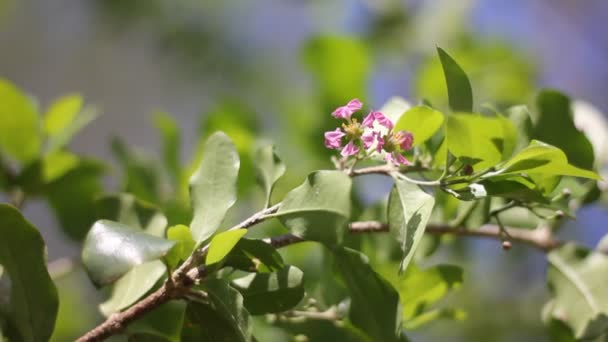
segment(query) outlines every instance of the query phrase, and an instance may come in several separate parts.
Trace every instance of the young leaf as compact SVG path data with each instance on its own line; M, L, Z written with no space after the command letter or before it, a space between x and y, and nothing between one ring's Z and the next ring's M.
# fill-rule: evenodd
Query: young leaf
M243 304L243 297L238 291L231 287L227 281L219 279L209 279L204 282L204 287L209 296L209 303L201 303L194 301L189 302L187 310L188 319L190 324L185 324L188 328L183 334L189 337L188 341L205 341L209 342L218 341L250 342L252 338L252 327L249 314Z
M434 198L426 193L418 186L401 179L395 179L395 186L389 198L388 211L388 220L391 230L399 232L399 238L403 254L403 258L400 267L400 273L406 270L414 255L417 247L423 236L435 202Z
M190 190L192 206L194 211L194 217L191 224L194 240L199 244L212 236L219 227L227 211L235 203L237 191L236 187L239 168L239 156L233 143L223 132L213 133L206 143L203 158L199 168L192 176L190 180Z
M608 256L585 249L572 244L568 244L548 254L549 267L547 273L547 277L549 288L553 295L550 307L547 308L549 317L557 319L567 324L573 331L577 339L584 339L596 337L608 331L608 294L605 290L605 276L608 272Z
M443 69L448 92L449 104L452 111L457 112L473 112L473 98L471 85L467 76L463 69L457 64L457 62L442 49L438 47L437 50Z
M352 324L369 336L370 341L379 341L390 342L399 341L398 334L400 333L401 311L398 293L390 284L372 269L367 258L360 252L345 247L333 249L336 266L336 270L342 278L349 291L351 298L350 308L348 316Z
M259 146L254 153L254 163L256 174L256 178L259 185L263 188L265 195L265 206L268 207L270 203L271 195L274 184L284 173L286 168L285 165L274 151L274 146L271 145Z
M247 233L247 229L238 229L236 230L231 230L220 233L216 235L212 238L207 256L205 262L206 265L209 265L217 263L223 260L231 251L242 237Z
M404 322L404 328L408 330L413 330L418 329L427 324L434 321L441 319L445 319L461 321L466 319L467 315L465 311L457 309L443 308L445 309L435 309L424 312L417 316L411 320Z
M42 142L40 131L40 120L36 106L30 98L10 82L0 78L0 149L10 157L24 164L31 161L36 158L39 154Z
M544 90L537 96L538 118L534 128L533 138L555 146L564 152L571 164L579 168L590 169L594 167L594 154L593 147L585 134L578 130L574 123L570 99L562 93L551 90Z
M318 241L328 244L334 244L340 242L344 232L345 224L350 215L351 205L350 197L352 181L343 171L317 171L309 175L304 183L287 194L276 214L285 226L289 228L294 235L310 240Z
M293 266L288 266L276 272L270 273L253 273L241 278L235 279L232 284L240 291L244 298L244 305L251 314L256 315L286 311L294 307L301 301L304 296L303 272L299 269Z
M90 107L82 108L83 100L80 95L68 95L59 99L51 105L44 117L44 130L47 135L48 140L47 145L47 153L52 153L57 151L69 143L70 139L79 131L95 119L98 115L97 109Z
M182 342L181 335L186 309L186 302L179 300L174 300L166 303L146 314L143 317L128 325L126 330L130 334L145 334L160 337L165 341L174 342Z
M542 174L545 176L560 175L594 179L597 180L602 180L595 172L582 169L569 164L565 153L556 147L539 141L533 140L528 147L521 151L505 163L498 171L487 174L486 178L496 175L518 174L522 173L533 174Z
M165 265L159 260L154 260L134 267L118 280L114 283L110 297L103 302L99 306L100 311L107 317L124 309L127 308L135 303L152 288L165 273L166 269Z
M95 223L88 233L84 243L82 254L82 261L92 281L98 285L104 285L115 281L135 266L139 265L145 262L161 258L172 248L175 243L137 230L129 226L116 222L105 220L100 220Z
M280 270L285 266L282 258L278 251L271 245L261 240L250 239L242 238L237 244L226 260L225 265L247 271L266 272L264 273Z
M422 105L414 107L405 112L397 122L394 129L395 131L402 130L406 130L412 133L414 137L414 146L419 145L423 143L434 135L441 127L444 121L444 116L442 113L427 106Z
M0 312L10 328L7 332L10 339L15 341L38 342L48 341L53 330L58 309L58 298L56 289L49 275L46 267L45 248L44 243L37 229L28 222L14 207L0 203L0 278Z
M171 268L175 267L180 261L185 260L190 256L195 247L196 243L192 238L191 232L188 226L182 225L177 225L171 227L167 229L167 238L171 241L175 241L176 244L169 252L165 257L169 264Z

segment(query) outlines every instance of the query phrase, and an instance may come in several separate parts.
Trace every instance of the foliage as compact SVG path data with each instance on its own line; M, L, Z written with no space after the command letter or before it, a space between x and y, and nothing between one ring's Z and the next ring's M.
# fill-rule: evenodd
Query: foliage
M466 70L444 50L437 49L447 91L448 108L435 107L428 101L415 106L400 98L392 98L386 105L359 118L363 103L356 98L327 115L324 126L338 125L325 133L325 146L333 153L334 170L321 169L310 173L299 186L280 190L278 185L291 174L271 144L257 143L238 122L228 133L203 131L200 147L190 163L182 166L179 154L181 131L167 114L157 114L154 121L163 141L161 161L140 156L117 139L112 146L125 174L119 194L103 194L99 184L104 168L100 163L69 152L68 141L96 116L77 94L58 99L42 117L30 98L8 81L0 82L0 131L1 183L13 203L0 205L0 332L10 340L45 341L51 336L58 308L57 291L49 275L41 235L16 209L32 198L48 199L67 235L82 243L81 263L93 283L107 295L98 308L108 320L84 337L83 341L125 333L131 340L206 341L252 341L272 327L283 334L352 341L406 341L410 332L438 319L463 320L467 313L440 302L452 290L466 286L466 270L454 265L422 266L436 250L455 241L436 236L495 238L506 251L519 242L547 251L547 280L551 297L542 313L550 334L556 338L596 338L608 335L608 293L604 287L608 262L604 253L556 240L552 235L566 216L574 216L576 208L595 200L596 183L602 179L597 173L593 148L586 136L575 128L569 98L555 91L543 91L538 95L536 111L520 105L487 112L477 106ZM367 54L356 41L333 36L312 40L303 53L328 106L344 102L344 80L349 84L346 93L363 98L368 66ZM394 187L382 203L366 208L356 194L359 184L352 179L372 174L388 175ZM315 248L320 262L313 267L284 251L296 244ZM516 209L535 215L534 228L504 225L505 218ZM262 209L237 224L231 223L254 206ZM256 179L261 191L252 195L244 190ZM345 52L358 56L336 69ZM224 125L221 114L207 123L213 128ZM269 230L256 229L264 222L269 222ZM249 205L232 208L238 199Z

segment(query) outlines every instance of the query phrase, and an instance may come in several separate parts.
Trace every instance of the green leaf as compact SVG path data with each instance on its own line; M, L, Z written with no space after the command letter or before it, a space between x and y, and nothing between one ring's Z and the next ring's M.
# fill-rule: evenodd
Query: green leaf
M24 164L36 158L39 154L42 142L39 115L35 103L19 89L7 80L0 79L0 149L10 157Z
M181 336L182 328L184 322L186 309L186 302L179 300L172 300L147 313L141 318L132 323L127 326L127 332L131 334L145 334L160 337L169 342L182 342Z
M513 175L508 177L502 177L490 178L479 183L485 188L488 196L492 196L527 202L536 202L549 204L549 200L543 195L544 192L532 181L525 177L517 175Z
M403 323L406 330L413 330L418 329L427 324L440 319L447 319L461 321L466 319L467 315L465 311L457 309L451 309L436 309L427 311L417 316L411 320Z
M209 298L209 303L201 303L193 301L189 302L187 311L190 324L185 325L189 329L184 333L191 338L186 340L209 342L223 341L248 342L252 340L252 328L249 314L243 304L243 297L238 291L229 286L229 282L218 279L209 279L204 282L204 287L208 294Z
M175 243L158 237L141 232L134 228L120 223L106 220L99 220L92 227L85 240L82 253L82 260L92 281L98 285L104 285L115 281L135 266L163 257L172 248Z
M60 134L74 119L79 113L83 104L83 98L78 94L69 94L58 99L52 103L44 116L44 131L46 135L51 137Z
M340 242L344 233L346 221L350 217L351 205L351 191L352 181L343 171L317 171L309 175L304 183L287 194L280 206L276 214L284 225L290 229L293 234L308 240L318 241L328 244L335 244Z
M138 228L149 234L159 237L164 237L167 226L167 219L163 213L155 206L147 202L139 200L131 194L122 193L117 195L105 195L97 199L95 203L97 219L102 219L116 221L134 228Z
M414 264L411 264L404 276L398 283L398 288L401 298L401 302L403 306L403 319L406 321L414 320L417 316L421 315L435 303L447 295L449 291L460 287L463 281L463 271L461 267L450 265L439 265L422 270Z
M371 71L370 54L364 42L354 37L338 36L318 36L309 40L305 45L303 51L303 61L311 72L326 102L332 105L337 105L355 97L361 97L365 95L368 81Z
M400 271L402 272L406 270L414 255L417 247L423 236L435 202L434 198L426 193L418 186L397 178L395 180L395 186L389 198L388 211L388 222L391 230L399 232L399 239L403 253L403 258L400 265Z
M533 124L531 118L530 113L527 107L528 106L520 105L518 106L511 107L506 110L506 114L508 119L511 123L515 129L516 133L516 140L514 148L514 151L519 151L523 149L527 146L532 139L533 133Z
M37 229L22 216L17 209L9 205L0 204L0 262L2 273L0 280L0 315L11 328L9 337L12 341L41 342L48 341L55 326L55 321L58 310L58 300L57 291L47 271L46 264L45 245Z
M100 311L107 317L124 309L134 304L149 291L153 288L156 283L162 278L166 271L165 265L160 260L154 260L134 267L118 280L114 283L110 297L103 302L99 306Z
M194 217L191 224L194 240L199 244L207 239L217 231L228 210L236 202L237 187L236 187L239 168L239 156L233 143L223 132L213 133L206 143L203 158L199 168L190 179L190 191Z
M386 342L399 341L398 335L400 330L401 316L401 310L398 293L390 284L372 269L367 258L360 252L347 248L337 248L332 251L335 258L336 270L342 278L349 291L351 298L350 308L348 316L352 324L367 334L372 341L381 341Z
M437 50L443 69L448 92L449 104L452 111L459 112L473 112L473 98L471 85L467 76L463 69L459 66L457 62L442 49L438 47Z
M98 112L96 108L92 107L85 107L79 115L75 117L73 121L59 133L51 136L48 138L47 149L47 153L51 153L61 149L66 146L75 135L90 123L95 120L98 116Z
M565 153L556 147L539 141L533 140L530 145L507 161L500 169L485 176L487 178L496 175L518 174L522 173L533 174L542 174L544 177L556 175L569 176L602 180L595 172L582 169L569 164Z
M261 240L250 239L242 238L237 244L225 261L225 265L246 271L267 272L272 272L281 269L285 266L282 257L274 247L267 243Z
M132 150L119 138L112 139L112 152L123 168L123 180L122 191L133 194L138 198L150 202L155 203L161 198L160 194L161 178L161 171L156 160L136 150Z
M293 266L288 266L276 272L270 273L252 273L247 276L233 280L233 285L240 291L244 298L244 305L251 314L256 315L286 311L294 307L301 301L304 296L303 272L299 269Z
M59 150L45 155L42 162L43 168L42 180L46 184L50 183L60 178L70 171L78 167L80 163L80 158L75 154L68 152Z
M567 244L548 254L549 267L547 273L547 277L549 288L553 296L548 314L549 317L562 321L572 329L577 339L597 337L608 330L608 293L605 289L606 280L605 276L608 272L608 256L593 252L573 244Z
M154 115L154 119L153 123L160 133L162 140L162 151L164 163L169 173L173 178L175 184L178 184L180 175L180 163L179 150L181 141L180 140L180 132L176 121L168 114L162 112L158 112Z
M223 232L218 234L213 237L210 243L209 251L206 258L205 263L207 265L215 264L223 260L230 252L235 246L241 238L247 233L247 229L237 229Z
M189 227L182 225L176 225L168 228L167 233L167 239L176 242L175 246L170 250L166 257L170 266L171 267L175 267L180 261L185 260L190 256L193 251L195 247L196 243L193 239Z
M486 117L475 114L453 114L448 117L447 122L447 146L449 150L454 156L463 158L464 157L480 161L474 166L481 170L495 165L502 160L504 148L505 132L505 128L509 125L497 117Z
M574 123L570 100L567 96L559 92L551 90L544 90L537 96L538 117L534 129L533 138L555 146L564 152L571 164L579 168L590 169L594 167L594 154L593 147L585 135L577 129Z
M70 170L59 178L48 184L45 189L47 199L57 218L64 232L71 238L75 240L80 241L84 238L89 229L96 219L94 199L103 191L101 179L105 169L102 165L95 161L81 159L78 166Z
M285 165L275 152L273 145L265 145L257 148L254 154L254 163L257 181L264 191L265 195L265 204L267 208L270 204L272 189L274 184L285 172Z
M379 111L381 112L393 122L398 122L403 115L412 107L409 102L407 102L403 97L395 96L390 98L384 104Z
M416 106L405 112L397 122L394 129L395 131L402 130L406 130L412 133L414 137L414 146L419 145L423 143L434 135L441 127L444 121L444 116L442 113L427 106Z

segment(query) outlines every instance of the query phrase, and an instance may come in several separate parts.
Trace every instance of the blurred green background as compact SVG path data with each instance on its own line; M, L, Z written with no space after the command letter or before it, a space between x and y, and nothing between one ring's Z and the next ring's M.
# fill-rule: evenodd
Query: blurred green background
M443 77L434 47L441 46L459 61L471 78L477 107L488 102L500 108L519 103L529 104L540 87L554 87L594 106L585 110L608 113L608 37L605 26L608 15L608 3L604 0L458 0L413 1L379 0L340 1L314 0L205 1L201 0L53 0L0 0L0 74L37 98L44 107L63 93L81 92L87 101L101 108L102 115L72 142L73 151L110 162L115 166L104 180L107 191L118 191L123 180L119 161L112 155L110 141L114 136L141 150L147 163L159 159L160 141L153 119L158 111L171 113L182 131L182 162L190 161L199 144L199 136L220 128L233 137L241 153L246 155L257 136L274 141L288 168L288 176L279 183L277 199L314 169L332 167L322 143L322 133L335 125L328 113L351 98L358 97L370 108L378 108L393 95L402 96L415 103L425 98L442 109L447 100ZM449 299L469 314L465 322L439 321L407 335L415 341L447 340L452 341L548 341L539 313L547 297L544 275L545 263L540 252L519 248L503 254L494 241L468 241L441 249L428 263L447 262L465 266L465 285ZM100 299L82 272L58 279L62 303L55 341L68 341L100 320L95 305ZM49 260L79 255L78 246L63 235L45 203L30 202L24 214L40 228L48 245ZM605 206L583 207L576 222L568 223L559 234L591 246L607 232L608 212ZM358 179L361 202L369 205L386 195L391 184L383 178ZM244 199L260 195L248 190L253 177L241 177ZM307 250L297 257L315 265L318 250ZM605 139L597 157L608 160ZM250 209L246 205L233 215L235 220Z

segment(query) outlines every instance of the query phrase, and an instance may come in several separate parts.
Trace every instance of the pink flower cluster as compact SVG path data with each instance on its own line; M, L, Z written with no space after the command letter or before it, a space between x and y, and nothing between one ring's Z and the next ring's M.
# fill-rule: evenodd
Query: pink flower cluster
M353 99L343 106L337 108L332 114L333 117L346 120L347 121L333 131L329 131L325 133L325 146L330 149L341 150L340 154L344 157L362 154L367 155L367 152L376 142L375 149L379 154L382 151L386 151L385 160L393 163L397 165L408 165L409 161L400 153L411 149L413 142L413 137L411 133L402 130L395 132L393 131L394 125L392 121L382 113L378 111L371 111L360 124L352 115L362 108L362 103L357 99ZM383 134L378 128L376 124L387 129L387 133ZM346 137L347 142L344 146L342 139Z

